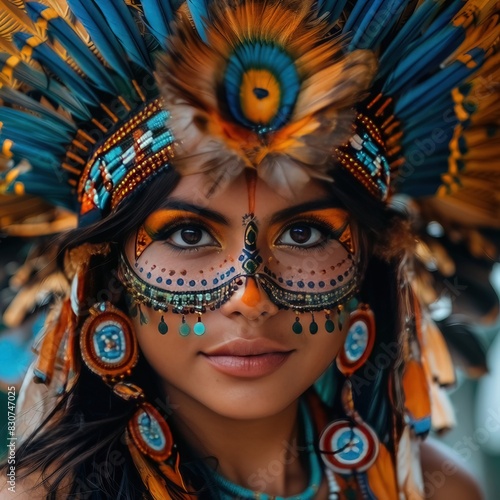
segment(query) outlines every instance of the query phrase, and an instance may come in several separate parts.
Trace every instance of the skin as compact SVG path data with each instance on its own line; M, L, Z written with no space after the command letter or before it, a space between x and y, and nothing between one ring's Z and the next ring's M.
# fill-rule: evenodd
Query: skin
M180 322L180 314L163 313L141 306L149 324L141 324L138 315L133 320L141 349L148 361L159 375L174 411L172 418L194 447L204 454L216 455L219 460L221 472L232 481L253 488L265 485L269 494L290 495L299 493L307 486L307 479L295 452L286 450L294 447L297 437L297 412L299 396L304 393L333 361L344 340L346 329L329 334L323 329L324 315L317 312L319 331L314 337L305 331L302 335L295 335L291 329L296 317L293 311L279 310L260 288L257 302L246 301L244 285L221 308L202 315L207 333L201 337L179 335L176 330ZM221 373L209 363L199 352L207 352L235 338L252 340L262 338L274 341L287 350L293 351L287 361L272 373L261 377L247 379ZM224 215L229 220L221 235L222 247L205 248L200 251L177 255L177 263L168 262L170 267L183 266L193 268L206 266L207 261L231 260L240 254L243 241L242 216L248 211L246 179L242 175L220 196L196 201ZM260 247L265 258L268 254L268 233L276 235L276 227L270 224L273 215L289 207L327 197L321 184L312 182L291 202L276 196L269 187L259 181L256 190L256 216L259 223ZM191 203L203 178L199 175L183 177L170 196ZM166 242L154 241L140 257L159 263L174 257ZM266 465L286 454L289 465L278 475L266 476ZM134 262L135 234L126 244L126 255L130 262ZM158 333L157 326L162 314L170 330L164 337ZM345 255L345 249L333 241L333 260L337 251ZM306 329L311 316L307 313L301 317ZM187 315L187 321L193 324L196 315ZM298 250L285 249L301 256ZM332 313L332 319L337 320L336 313Z

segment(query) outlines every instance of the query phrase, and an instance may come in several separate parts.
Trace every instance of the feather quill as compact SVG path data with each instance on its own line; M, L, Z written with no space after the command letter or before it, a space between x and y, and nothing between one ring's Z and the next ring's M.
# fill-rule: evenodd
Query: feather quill
M11 40L14 33L21 30L31 34L37 34L35 27L25 12L7 0L0 0L0 37Z

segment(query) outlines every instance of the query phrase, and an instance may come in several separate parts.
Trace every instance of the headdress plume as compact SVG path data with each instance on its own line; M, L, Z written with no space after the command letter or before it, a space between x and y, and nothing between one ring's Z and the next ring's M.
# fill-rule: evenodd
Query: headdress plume
M170 48L160 67L160 86L171 117L169 124L179 144L174 163L182 174L204 171L210 176L209 191L222 181L228 182L246 168L252 168L281 195L290 196L311 178L330 179L327 172L334 148L344 142L350 134L354 116L352 108L369 86L376 70L375 58L371 52L358 50L345 54L343 50L343 38L329 36L331 26L325 18L318 18L312 1L298 2L294 0L262 2L255 0L236 5L232 2L218 2L200 12L188 3L189 9L182 10Z

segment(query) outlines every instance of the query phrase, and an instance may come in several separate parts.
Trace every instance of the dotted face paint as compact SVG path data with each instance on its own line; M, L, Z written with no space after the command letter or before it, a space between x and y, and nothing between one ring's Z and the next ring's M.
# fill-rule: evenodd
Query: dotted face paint
M161 209L150 215L137 233L134 252L137 260L132 263L123 255L120 267L120 276L128 291L138 302L162 311L172 310L184 314L216 309L229 300L233 293L252 275L277 307L301 312L309 312L332 309L350 298L356 291L358 284L358 254L347 213L338 207L300 212L293 215L284 214L260 224L255 218L244 218L244 225L236 230L225 221L202 211ZM235 245L235 230L240 236L240 246Z

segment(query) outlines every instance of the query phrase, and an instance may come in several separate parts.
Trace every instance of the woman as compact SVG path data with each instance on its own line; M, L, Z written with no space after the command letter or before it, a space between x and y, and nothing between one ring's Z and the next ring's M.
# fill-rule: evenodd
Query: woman
M24 11L3 2L9 19L21 23L7 44L2 73L11 84L0 91L6 105L0 115L5 124L4 153L31 165L15 167L5 175L6 190L42 195L79 213L79 227L62 238L61 261L73 290L49 315L33 374L48 387L43 419L17 452L17 472L23 495L128 498L419 498L428 493L418 463L419 440L431 429L431 406L444 427L450 422L438 386L453 382L449 362L437 331L422 311L411 280L414 243L398 193L417 197L448 193L447 203L434 202L436 213L450 217L450 208L474 211L478 188L488 201L496 185L477 181L482 164L466 148L481 145L484 163L494 157L495 89L474 101L470 92L484 89L498 72L494 35L479 43L482 34L497 31L494 3L450 3L380 2L228 2L172 4L144 0L129 7L119 2L99 3L70 0L67 5L27 3ZM479 496L477 488L457 467L432 497L461 493L465 499ZM423 452L425 473L442 463L437 450ZM417 145L432 139L424 167L418 164ZM157 86L150 78L156 55ZM63 170L68 184L54 182ZM24 393L40 398L31 384Z

